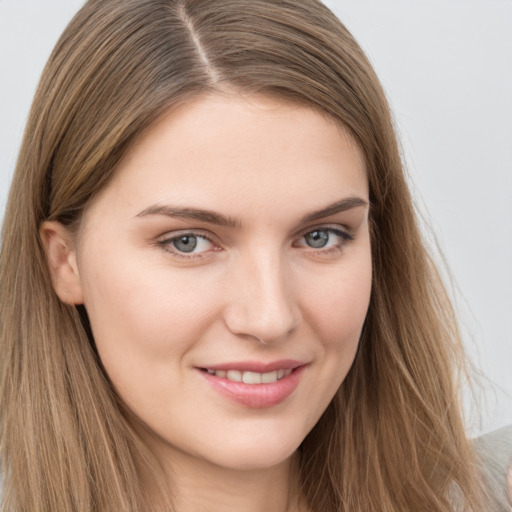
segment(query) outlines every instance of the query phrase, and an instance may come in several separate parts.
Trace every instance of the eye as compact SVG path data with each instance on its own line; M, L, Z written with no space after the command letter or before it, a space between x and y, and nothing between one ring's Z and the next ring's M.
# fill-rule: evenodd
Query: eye
M338 249L354 239L351 235L339 229L331 228L318 228L304 234L297 245L303 247L305 246L314 249Z
M182 255L187 255L200 254L210 250L216 246L207 237L194 233L184 233L161 241L159 244L163 246L167 250L175 254Z

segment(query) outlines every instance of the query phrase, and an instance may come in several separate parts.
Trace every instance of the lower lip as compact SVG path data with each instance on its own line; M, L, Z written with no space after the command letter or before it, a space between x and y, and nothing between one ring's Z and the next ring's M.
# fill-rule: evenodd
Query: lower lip
M213 388L214 390L236 403L255 409L266 408L271 407L280 403L287 399L297 387L306 366L301 366L293 370L291 374L273 383L257 384L248 384L241 382L237 382L214 376L202 370L198 370Z

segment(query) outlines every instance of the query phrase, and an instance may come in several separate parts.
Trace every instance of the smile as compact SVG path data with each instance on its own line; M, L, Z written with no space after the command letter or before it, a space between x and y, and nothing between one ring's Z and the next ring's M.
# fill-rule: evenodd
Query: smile
M264 384L273 383L286 377L292 373L292 369L281 369L274 371L262 373L252 371L230 370L229 371L223 370L206 369L208 374L221 378L225 378L230 381L237 382L242 382L246 384Z
M308 364L290 360L283 360L270 363L247 362L243 363L231 363L210 367L196 368L213 390L231 402L253 409L267 408L277 405L291 397L297 387Z

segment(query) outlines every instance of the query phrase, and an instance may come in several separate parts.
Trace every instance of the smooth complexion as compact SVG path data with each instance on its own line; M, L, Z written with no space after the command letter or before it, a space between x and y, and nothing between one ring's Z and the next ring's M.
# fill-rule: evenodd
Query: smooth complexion
M179 510L274 511L297 509L289 497L298 446L319 419L352 365L369 302L371 283L368 186L361 154L351 138L339 125L312 109L258 96L245 97L220 95L203 96L165 114L140 137L120 164L113 179L89 205L76 238L58 222L45 222L41 231L50 264L55 290L64 302L86 306L100 358L117 392L145 428L142 434L169 471Z

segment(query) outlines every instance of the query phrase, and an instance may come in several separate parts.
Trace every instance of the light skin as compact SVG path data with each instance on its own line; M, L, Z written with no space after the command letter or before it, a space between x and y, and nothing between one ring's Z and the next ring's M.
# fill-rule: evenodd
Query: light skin
M201 96L163 116L140 137L120 164L113 178L87 208L76 238L58 222L46 222L41 229L55 290L64 303L86 305L100 359L119 395L146 427L142 433L170 475L179 511L269 511L302 510L296 489L297 448L320 417L347 374L354 359L369 302L371 286L368 186L360 151L341 126L312 109L258 96L243 97L220 95ZM277 404L256 407L235 401L213 388L205 375L208 368L235 362L271 363L284 360L299 361L302 370L295 389Z

